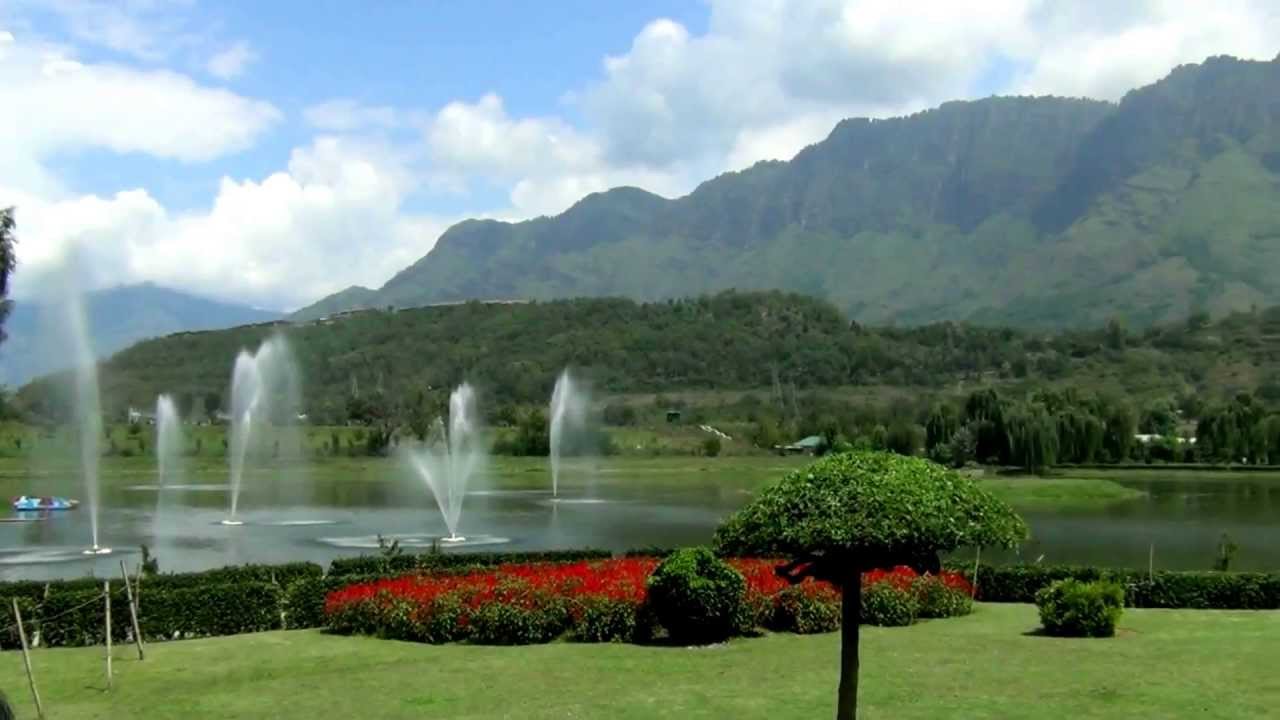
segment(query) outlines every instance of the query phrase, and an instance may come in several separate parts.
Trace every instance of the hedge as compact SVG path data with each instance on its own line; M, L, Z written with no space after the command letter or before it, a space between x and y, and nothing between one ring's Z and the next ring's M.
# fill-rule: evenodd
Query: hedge
M1128 569L1111 569L1091 567L1022 565L1016 566L980 566L976 582L973 577L973 566L964 567L957 565L949 568L964 574L977 588L977 599L986 602L1034 603L1037 592L1058 580L1073 579L1085 582L1102 581L1116 582L1125 588L1125 606L1137 608L1192 609L1225 609L1260 610L1280 609L1280 574L1254 572L1156 571L1149 577L1147 571Z
M608 559L612 557L612 553L604 550L587 549L535 552L487 553L452 553L432 552L391 556L363 556L352 558L341 558L332 560L328 575L334 577L402 574L415 571L429 571L491 567L495 565L521 563L553 563Z

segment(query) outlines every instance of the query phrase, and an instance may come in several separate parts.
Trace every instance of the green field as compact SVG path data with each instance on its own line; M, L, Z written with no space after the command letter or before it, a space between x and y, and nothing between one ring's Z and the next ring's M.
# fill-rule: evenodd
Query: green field
M131 646L116 646L114 689L104 692L103 648L40 650L34 653L35 670L49 717L58 720L116 717L178 718L182 719L272 717L281 720L346 717L483 719L512 718L821 718L833 715L838 636L775 635L698 649L560 643L528 647L433 646L296 631L149 645L146 661L138 662ZM1033 606L980 604L973 616L894 629L865 628L862 634L862 717L906 719L1211 718L1236 719L1269 717L1280 700L1280 677L1275 672L1280 613L1131 610L1121 619L1119 637L1102 640L1063 640L1031 635L1039 623ZM0 654L0 681L22 717L34 717L17 651Z
M812 461L809 457L756 454L715 457L684 455L654 457L626 455L603 458L574 458L566 460L567 466L585 469L596 487L638 483L653 487L708 482L749 491L757 489ZM1015 506L1027 509L1080 508L1138 499L1144 494L1108 478L1143 477L1135 470L1099 474L1081 471L1070 477L984 475L977 482ZM313 455L304 462L283 460L276 463L283 468L305 467L313 482L389 482L404 470L395 458L379 457ZM74 469L74 456L67 452L0 456L0 495L49 492L43 479L52 477L64 481ZM529 489L546 487L549 483L547 458L498 456L490 458L486 472L494 489ZM156 471L154 458L147 455L104 457L100 465L103 488L152 482ZM216 481L226 476L226 459L219 454L208 453L182 459L188 481ZM74 483L63 492L76 489Z

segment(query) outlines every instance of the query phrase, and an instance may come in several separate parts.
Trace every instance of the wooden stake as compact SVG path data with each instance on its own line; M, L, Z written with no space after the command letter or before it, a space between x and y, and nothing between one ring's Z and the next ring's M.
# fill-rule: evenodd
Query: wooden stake
M124 561L120 560L120 565L124 581L127 599L129 606L134 637L137 648L139 661L144 660L144 655L142 637L138 620L137 608L134 599L132 588L127 574L127 570Z
M1149 583L1153 581L1154 553L1154 543L1151 543L1149 547L1149 568L1148 575Z
M143 575L142 567L139 565L135 572L133 601L136 612L140 612L140 606L141 586Z
M978 577L981 553L981 547L978 547L975 555L975 562L972 580L972 596L975 600L978 587Z
M105 609L105 624L106 670L107 688L110 689L112 685L112 648L111 625L111 611L110 580L105 580L104 585Z
M33 674L25 631L17 602L17 598L13 598L12 601L14 614L18 627L22 650L25 668L38 717L43 719L44 715L42 705Z

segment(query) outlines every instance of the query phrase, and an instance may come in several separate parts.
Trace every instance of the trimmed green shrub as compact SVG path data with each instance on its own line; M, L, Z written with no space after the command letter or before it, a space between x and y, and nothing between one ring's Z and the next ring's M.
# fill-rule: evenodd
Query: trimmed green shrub
M918 603L914 594L909 590L888 582L880 582L864 587L862 591L862 617L864 624L889 627L909 626L915 621L918 610Z
M841 599L837 592L815 585L796 585L784 589L778 593L772 619L768 626L774 630L804 634L811 634L831 632L839 629L841 621Z
M674 642L690 644L705 644L724 641L749 624L745 602L746 582L741 574L705 547L680 549L667 557L654 571L647 582L649 602L661 624Z
M1123 611L1124 589L1118 584L1103 581L1083 582L1072 578L1055 582L1037 593L1036 600L1042 624L1047 634L1068 637L1110 637L1114 635L1116 625Z
M947 585L942 579L934 575L926 574L916 579L912 584L912 591L915 595L918 603L917 617L927 619L958 617L970 614L973 608L973 600L969 593Z
M570 617L563 600L543 595L533 595L525 598L494 602L483 605L471 614L469 620L469 635L471 642L487 645L524 645L548 643L563 634L570 625Z
M631 642L637 638L638 632L640 607L630 602L605 598L589 598L582 603L573 628L573 639L582 642Z
M335 559L330 563L329 577L355 576L378 576L399 575L414 571L443 571L496 566L509 563L562 562L605 559L613 557L610 551L587 549L538 552L504 553L453 553L431 552L390 556L365 556Z

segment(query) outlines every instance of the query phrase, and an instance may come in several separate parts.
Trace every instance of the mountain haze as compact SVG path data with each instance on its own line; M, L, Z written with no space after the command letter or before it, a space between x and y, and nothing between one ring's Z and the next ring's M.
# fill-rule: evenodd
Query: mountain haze
M91 342L99 357L104 358L141 340L186 331L218 329L279 319L280 314L216 301L145 283L89 293L85 303ZM6 327L10 337L0 348L0 385L20 385L35 377L66 368L66 359L55 354L46 341L48 335L41 327L48 321L40 304L17 302Z
M1268 271L1280 260L1280 60L1257 62L1218 57L1177 68L1157 83L1130 92L1117 104L1082 99L1006 97L951 103L904 118L843 120L828 137L786 162L767 162L705 182L689 195L672 201L633 187L589 195L561 215L516 223L472 219L449 228L432 251L377 290L347 290L295 315L302 320L353 307L410 306L469 299L532 299L610 295L655 299L719 290L775 288L826 297L858 321L916 323L953 319L1032 326L1092 326L1118 315L1135 326L1173 320L1198 310L1220 313L1280 302L1280 279Z

